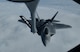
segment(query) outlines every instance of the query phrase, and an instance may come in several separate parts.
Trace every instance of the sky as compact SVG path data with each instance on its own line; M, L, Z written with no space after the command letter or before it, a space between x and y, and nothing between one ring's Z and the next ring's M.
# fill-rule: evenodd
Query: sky
M24 15L27 19L31 19L29 18L30 16L28 9L25 5L26 4L21 3L23 4L9 2L1 0L0 1L0 52L66 52L74 47L79 44L80 44L80 5L76 3L71 0L66 0L68 1L64 0L41 0L37 9L37 10L39 14L40 18L44 19L48 19L52 17L58 10L59 12L55 19L58 20L62 21L59 23L62 23L67 24L72 26L72 28L68 29L62 29L56 30L56 34L53 36L52 36L50 41L48 45L46 46L48 47L44 47L43 43L42 45L41 37L37 35L37 32L36 34L32 34L30 31L30 30L26 25L19 22L17 21L21 18L19 18L20 15Z

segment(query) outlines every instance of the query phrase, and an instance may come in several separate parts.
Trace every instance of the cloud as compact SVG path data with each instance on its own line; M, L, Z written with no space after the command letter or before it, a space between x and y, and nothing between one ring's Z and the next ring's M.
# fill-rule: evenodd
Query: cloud
M80 32L79 33L80 29L80 23L78 22L80 22L79 18L80 20L80 15L76 14L78 13L74 13L67 11L63 10L59 8L49 7L39 6L37 11L38 11L40 18L46 19L51 18L58 10L59 12L59 13L56 17L55 19L57 19L61 21L61 23L68 24L72 26L72 28L71 29L67 29L57 30L56 34L52 37L50 42L47 47L44 47L41 41L41 37L36 34L33 34L31 33L29 28L24 24L18 22L19 16L20 15L24 15L28 20L30 16L29 17L29 12L25 5L23 4L11 3L7 2L7 4L5 1L4 3L0 3L0 51L3 52L54 52L52 51L57 52L65 52L72 48L76 45L80 43L80 34L79 36Z

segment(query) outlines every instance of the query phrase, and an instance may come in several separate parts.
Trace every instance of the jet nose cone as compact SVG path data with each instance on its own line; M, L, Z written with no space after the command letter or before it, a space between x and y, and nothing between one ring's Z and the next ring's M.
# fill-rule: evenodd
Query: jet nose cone
M44 45L45 47L50 41L51 36L45 35L46 34L42 35L41 36L42 41Z

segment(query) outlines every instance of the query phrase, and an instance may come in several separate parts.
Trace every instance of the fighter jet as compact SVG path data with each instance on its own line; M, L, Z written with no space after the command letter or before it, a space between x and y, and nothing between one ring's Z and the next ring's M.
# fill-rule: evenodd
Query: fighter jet
M58 13L58 11L56 12L54 16L50 19L44 20L45 19L40 19L40 18L37 11L36 10L37 6L39 2L39 0L9 0L7 1L18 2L19 3L24 2L27 6L30 12L31 16L30 18L32 19L27 19L22 15L18 17L22 18L19 20L18 21L23 23L27 25L31 30L32 33L37 33L40 37L41 35L41 39L42 41L44 46L48 45L47 44L50 40L52 36L56 33L56 29L62 29L67 28L71 28L71 26L69 25L67 25L59 23L58 22L61 22L58 20L54 20L54 19ZM36 18L36 16L37 16L37 17ZM57 23L56 23L56 22L57 22Z
M51 19L43 20L45 19L36 18L36 25L37 33L40 37L41 36L42 41L45 47L50 40L52 36L56 33L56 29L60 29L71 28L71 26L69 25L59 23L57 23L61 21L57 20L54 20L54 19L58 13L57 11L56 13ZM31 29L32 24L31 23L32 20L29 20L24 17L25 16L20 16L21 19L17 21L24 23L25 24Z

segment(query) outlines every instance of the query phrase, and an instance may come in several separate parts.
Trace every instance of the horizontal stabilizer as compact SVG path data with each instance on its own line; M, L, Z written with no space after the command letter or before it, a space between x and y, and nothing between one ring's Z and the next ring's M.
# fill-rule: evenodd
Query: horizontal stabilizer
M55 20L52 21L55 22L59 22L61 21Z

